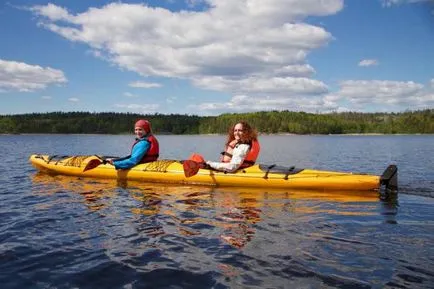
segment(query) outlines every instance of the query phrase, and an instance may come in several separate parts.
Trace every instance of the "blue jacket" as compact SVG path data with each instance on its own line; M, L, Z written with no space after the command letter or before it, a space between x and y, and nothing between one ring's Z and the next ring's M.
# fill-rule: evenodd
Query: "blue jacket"
M115 159L113 163L116 169L127 169L131 168L139 163L148 151L150 147L150 142L145 139L140 139L132 148L131 155L127 157L116 160Z

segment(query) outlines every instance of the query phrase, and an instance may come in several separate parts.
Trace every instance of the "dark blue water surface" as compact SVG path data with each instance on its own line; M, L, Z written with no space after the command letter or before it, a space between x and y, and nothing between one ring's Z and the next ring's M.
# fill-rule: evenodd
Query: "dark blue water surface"
M218 188L195 186L184 186L88 179L38 174L27 160L32 153L72 155L82 154L125 155L129 153L132 136L90 135L0 135L2 158L0 165L0 288L434 288L434 136L261 136L262 150L259 163L380 174L391 163L398 165L400 190L397 196L382 197L377 193L335 193L268 190L269 189ZM215 159L222 148L225 136L159 136L162 158L186 159L192 152L199 152L209 159Z

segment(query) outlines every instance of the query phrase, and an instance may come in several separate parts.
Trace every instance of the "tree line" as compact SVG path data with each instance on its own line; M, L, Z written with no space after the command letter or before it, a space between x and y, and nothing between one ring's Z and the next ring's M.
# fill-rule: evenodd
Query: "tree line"
M205 134L226 133L229 126L241 120L247 121L261 133L275 134L280 133L307 134L364 134L369 133L392 134L434 134L434 109L417 110L394 113L369 113L351 112L329 113L325 114L287 111L264 111L258 112L222 114L218 116L204 116L176 114L140 114L107 112L103 113L81 112L58 112L11 115L0 115L0 134L34 133L91 134L117 134L132 133L132 126L136 120L142 118L147 119L151 122L154 133L159 134Z

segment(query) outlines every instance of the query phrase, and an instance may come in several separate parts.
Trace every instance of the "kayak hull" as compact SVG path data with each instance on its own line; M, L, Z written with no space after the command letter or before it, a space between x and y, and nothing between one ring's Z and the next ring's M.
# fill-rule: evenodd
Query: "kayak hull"
M191 177L185 177L182 162L175 160L160 160L144 164L140 164L128 170L115 170L111 164L102 164L90 170L83 171L89 161L101 158L97 156L59 156L39 155L30 155L30 162L38 170L45 173L81 177L111 179L165 183L208 185L226 187L245 187L291 189L312 190L327 190L368 191L378 190L382 183L382 177L375 175L305 169L284 168L280 167L277 169L272 166L257 165L232 173L227 173L204 169L200 169L197 174Z

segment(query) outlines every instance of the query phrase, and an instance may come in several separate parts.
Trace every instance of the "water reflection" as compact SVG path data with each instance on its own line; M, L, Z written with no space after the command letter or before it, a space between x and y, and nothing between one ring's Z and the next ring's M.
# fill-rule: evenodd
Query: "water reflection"
M195 272L200 275L212 276L209 282L220 282L231 287L249 287L254 279L262 280L258 286L278 287L292 279L303 280L333 287L362 287L367 284L379 284L384 280L389 280L400 261L392 257L404 254L419 270L425 267L414 261L429 255L405 255L408 247L402 247L401 243L411 244L416 250L430 244L422 229L414 223L401 223L397 227L398 203L397 198L380 198L378 193L372 192L286 191L245 188L223 188L130 182L125 186L113 180L84 179L36 174L32 176L32 192L38 199L37 209L48 210L55 220L63 220L63 223L41 224L36 220L36 231L45 230L45 244L52 244L51 250L56 251L60 244L66 244L81 254L74 256L81 267L98 268L97 264L103 263L151 276L160 270L170 270L177 274L181 272ZM415 235L401 236L401 228L410 224ZM94 266L89 262L89 258L95 261ZM430 264L424 258L422 264ZM411 277L422 274L414 272Z
M57 193L73 192L82 196L85 205L92 211L98 211L104 208L108 205L106 199L114 197L116 193L115 189L117 185L116 181L108 180L88 180L82 181L81 179L58 175L56 176L52 176L42 173L37 173L32 176L33 187L32 185L32 190L35 194L42 195L53 195ZM40 205L46 205L45 203Z
M397 224L396 215L397 217L399 204L398 201L398 194L387 194L381 196L381 204L382 206L381 213L384 217L384 222L390 224Z
M155 238L170 234L175 234L185 237L205 236L209 237L218 233L218 238L225 243L239 249L245 247L255 236L257 224L264 218L277 220L291 215L299 217L315 218L315 215L338 215L367 216L379 213L375 211L380 200L378 193L374 192L291 191L269 190L262 188L221 188L197 186L186 186L136 182L120 183L115 180L93 179L83 179L65 176L52 176L38 173L32 176L34 194L53 195L60 192L77 194L88 209L92 212L97 212L104 216L119 219L127 219L134 226L137 233L142 233L151 238ZM382 213L387 223L396 223L397 204L396 199L381 200L383 206Z

